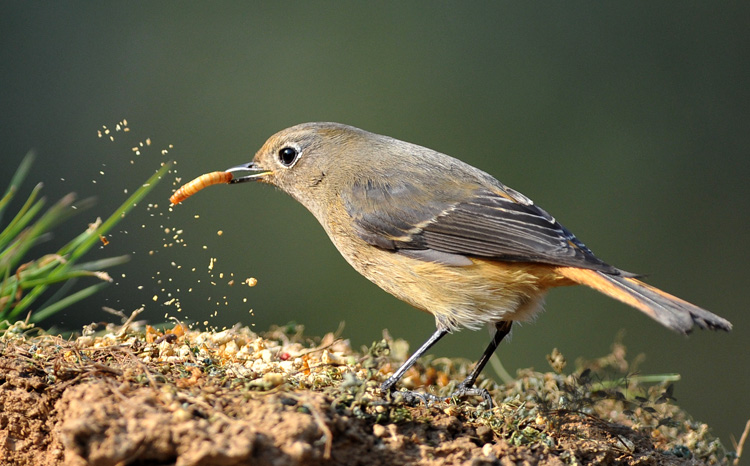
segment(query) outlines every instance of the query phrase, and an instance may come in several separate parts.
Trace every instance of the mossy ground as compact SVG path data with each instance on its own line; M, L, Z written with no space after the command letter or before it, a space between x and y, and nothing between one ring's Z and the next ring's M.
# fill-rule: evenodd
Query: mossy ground
M190 465L277 464L473 464L731 464L733 457L710 433L707 425L694 421L674 404L670 382L644 384L642 377L634 376L623 346L615 343L611 355L586 363L566 374L564 359L559 353L550 354L551 372L519 371L513 384L499 385L488 379L479 379L497 403L492 410L480 404L478 399L452 400L427 406L405 406L398 395L384 399L377 387L408 354L408 344L387 337L358 353L334 333L310 339L296 326L280 327L259 335L246 328L200 332L179 324L166 331L133 324L85 330L82 336L67 339L45 334L18 323L0 338L0 463L12 465L50 464L83 465L167 464ZM401 386L447 395L471 367L468 361L426 358L406 375Z

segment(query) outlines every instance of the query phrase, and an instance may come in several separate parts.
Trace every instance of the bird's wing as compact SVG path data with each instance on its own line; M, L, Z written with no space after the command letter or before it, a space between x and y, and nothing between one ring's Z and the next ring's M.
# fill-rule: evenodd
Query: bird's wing
M608 273L630 275L601 261L588 248L544 210L536 206L525 196L502 185L490 187L477 185L469 187L419 186L410 181L392 179L377 183L367 180L357 182L353 188L341 194L344 207L354 221L356 235L372 245L427 260L441 261L451 265L469 265L468 257L478 257L506 261L543 263L592 269Z

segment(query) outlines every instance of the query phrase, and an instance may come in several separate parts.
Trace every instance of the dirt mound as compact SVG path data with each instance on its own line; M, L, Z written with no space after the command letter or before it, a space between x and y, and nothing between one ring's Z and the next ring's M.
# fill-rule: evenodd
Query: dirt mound
M376 387L407 353L405 343L386 339L359 354L331 334L318 341L304 338L297 328L277 329L261 337L245 328L200 333L179 325L169 331L110 329L109 333L66 340L51 335L28 336L29 328L13 327L0 340L0 463L6 465L232 465L399 464L438 465L527 464L531 465L586 464L721 464L729 461L718 440L709 437L707 426L695 422L668 401L672 391L665 384L642 388L631 380L620 379L619 390L599 376L616 366L627 369L621 347L577 374L522 372L515 383L501 387L488 380L482 382L499 404L490 411L470 399L413 407L381 396ZM406 375L405 386L435 385L447 394L468 367L453 360L429 360Z

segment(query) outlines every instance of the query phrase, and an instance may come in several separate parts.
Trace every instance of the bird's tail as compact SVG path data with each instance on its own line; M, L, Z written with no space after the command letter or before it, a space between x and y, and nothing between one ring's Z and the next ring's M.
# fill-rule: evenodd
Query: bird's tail
M634 278L621 275L615 275L593 270L570 267L557 267L557 272L576 283L590 287L611 297L638 309L668 328L684 334L689 333L694 325L704 329L721 330L729 331L733 327L730 322L708 311L638 280Z

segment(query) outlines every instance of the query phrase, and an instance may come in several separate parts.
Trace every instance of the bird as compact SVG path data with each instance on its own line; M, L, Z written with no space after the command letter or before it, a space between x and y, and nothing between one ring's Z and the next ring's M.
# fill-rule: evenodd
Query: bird
M358 272L395 297L434 316L436 331L380 387L384 395L394 395L398 381L433 345L449 333L462 329L494 328L494 336L468 376L458 384L451 397L481 396L490 407L493 401L486 390L475 387L476 379L514 323L533 320L541 310L544 298L549 289L581 284L636 308L669 329L687 335L693 327L729 331L733 326L728 320L641 281L641 277L604 262L562 224L526 196L505 185L486 172L450 156L428 148L339 123L313 122L292 126L271 136L250 161L225 170L232 175L231 183L257 182L270 184L290 195L314 215L345 260ZM405 401L430 403L441 399L430 393L402 390Z

